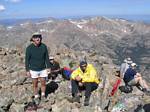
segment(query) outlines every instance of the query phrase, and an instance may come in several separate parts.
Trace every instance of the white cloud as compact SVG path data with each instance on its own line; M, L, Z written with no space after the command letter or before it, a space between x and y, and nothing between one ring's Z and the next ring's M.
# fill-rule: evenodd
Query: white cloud
M4 11L6 9L5 6L0 4L0 11Z
M21 2L23 0L6 0L4 1L15 3Z

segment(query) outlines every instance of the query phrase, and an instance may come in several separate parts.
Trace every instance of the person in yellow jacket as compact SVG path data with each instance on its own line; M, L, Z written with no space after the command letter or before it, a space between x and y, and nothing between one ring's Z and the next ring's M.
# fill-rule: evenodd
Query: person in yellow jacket
M92 64L87 64L87 62L85 61L81 61L79 67L75 70L72 72L71 77L72 94L72 100L73 102L77 102L80 103L79 91L84 89L85 91L85 93L84 106L88 106L89 105L90 95L91 97L91 92L96 89L97 89L99 82L100 82L97 74L96 70Z

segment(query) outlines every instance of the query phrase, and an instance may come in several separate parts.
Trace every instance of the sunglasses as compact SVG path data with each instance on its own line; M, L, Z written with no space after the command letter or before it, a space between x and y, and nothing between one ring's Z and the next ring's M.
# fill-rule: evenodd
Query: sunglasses
M85 65L81 66L81 68L86 68L87 66L88 65Z
M55 59L49 59L51 61Z

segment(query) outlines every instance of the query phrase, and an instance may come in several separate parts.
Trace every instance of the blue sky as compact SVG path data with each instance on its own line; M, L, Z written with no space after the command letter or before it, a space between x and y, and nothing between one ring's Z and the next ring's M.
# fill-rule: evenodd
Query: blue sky
M0 0L0 19L13 18L33 18L50 17L54 17L58 18L65 17L86 16L95 15L102 15L100 16L107 15L150 15L150 0Z

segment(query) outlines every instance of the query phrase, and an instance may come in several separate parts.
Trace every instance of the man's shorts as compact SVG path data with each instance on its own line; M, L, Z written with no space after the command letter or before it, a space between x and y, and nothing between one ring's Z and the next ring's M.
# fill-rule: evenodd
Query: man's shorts
M31 78L35 78L44 77L42 78L48 77L48 73L46 69L45 70L37 71L30 70Z
M137 81L136 83L135 79L133 79L129 81L128 84L129 86L133 86L137 85Z

